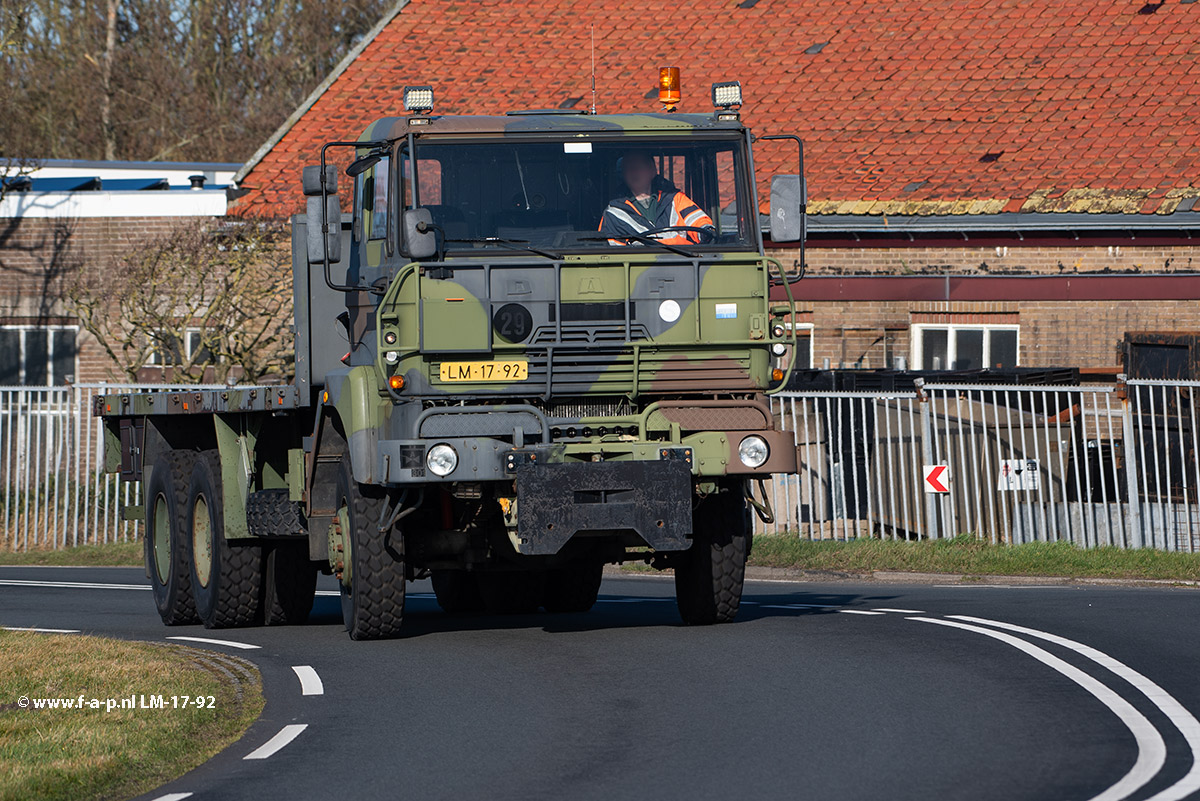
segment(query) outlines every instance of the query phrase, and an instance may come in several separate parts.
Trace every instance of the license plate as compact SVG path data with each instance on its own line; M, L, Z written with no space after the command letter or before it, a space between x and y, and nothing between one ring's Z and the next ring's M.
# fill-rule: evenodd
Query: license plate
M478 362L445 362L440 364L439 375L441 381L448 382L525 381L528 377L528 364L524 361L482 361Z

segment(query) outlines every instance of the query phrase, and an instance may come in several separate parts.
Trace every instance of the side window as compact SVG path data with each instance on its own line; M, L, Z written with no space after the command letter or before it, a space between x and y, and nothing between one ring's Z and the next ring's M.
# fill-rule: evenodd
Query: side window
M732 150L724 150L716 153L716 168L717 200L718 213L715 220L718 227L718 234L738 233L738 198L737 175L734 164L734 154Z
M369 204L370 213L369 239L373 240L386 238L388 230L389 210L389 159L383 157L369 173L370 177L365 182L365 199Z

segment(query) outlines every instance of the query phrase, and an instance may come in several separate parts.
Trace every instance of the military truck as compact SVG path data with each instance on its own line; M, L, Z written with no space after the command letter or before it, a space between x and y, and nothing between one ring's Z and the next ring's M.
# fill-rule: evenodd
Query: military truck
M778 261L765 256L751 145L799 149L797 174L773 178L769 225L774 242L803 241L803 146L795 136L754 137L739 118L740 86L714 85L714 112L619 114L534 109L495 117L435 114L430 87L406 87L404 115L377 120L353 142L328 142L301 176L307 212L292 218L296 379L292 384L100 395L95 412L106 422L106 468L142 485L143 504L125 513L145 520L145 565L163 622L215 628L305 621L312 607L317 573L337 576L345 625L352 639L392 638L402 633L406 583L428 576L444 611L584 613L596 602L604 564L640 561L673 572L679 613L687 625L731 621L737 613L752 536L750 513L771 514L760 479L796 468L791 435L777 429L765 396L787 383L773 359L795 346L790 285ZM685 225L600 231L608 202L628 192L619 163L634 151L652 160L659 190L682 193L704 212ZM783 283L790 303L771 305L770 288Z

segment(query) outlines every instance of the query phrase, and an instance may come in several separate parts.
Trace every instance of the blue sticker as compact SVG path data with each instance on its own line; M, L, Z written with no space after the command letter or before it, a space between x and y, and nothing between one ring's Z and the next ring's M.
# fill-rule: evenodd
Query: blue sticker
M737 319L737 303L717 303L715 309L715 313L716 319Z

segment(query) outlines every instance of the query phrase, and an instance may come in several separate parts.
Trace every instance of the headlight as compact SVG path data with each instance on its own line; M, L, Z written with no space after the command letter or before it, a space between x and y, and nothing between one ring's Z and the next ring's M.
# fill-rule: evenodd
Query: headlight
M447 476L457 468L458 458L456 451L449 445L443 443L434 445L429 451L426 458L427 467L435 475L441 477Z
M787 345L780 343L774 343L771 348L772 352L775 356L780 357L786 354L787 350Z
M743 464L752 469L756 469L762 466L767 461L769 454L769 448L764 439L756 435L752 435L744 438L739 446L739 456Z

